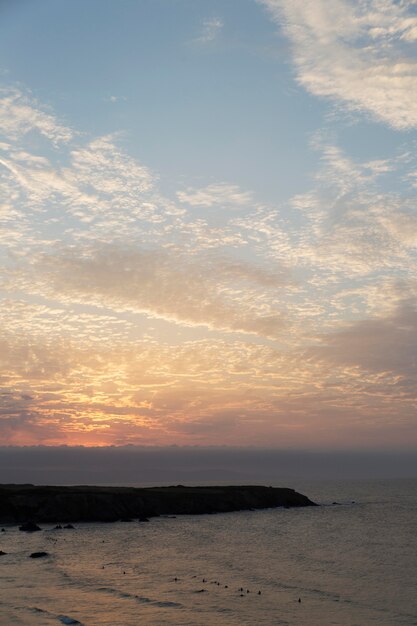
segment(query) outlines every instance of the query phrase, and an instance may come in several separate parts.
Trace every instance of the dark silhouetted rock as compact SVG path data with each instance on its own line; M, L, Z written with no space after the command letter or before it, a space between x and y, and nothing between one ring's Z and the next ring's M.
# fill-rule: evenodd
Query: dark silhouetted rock
M73 618L66 616L63 615L59 616L59 620L60 620L62 624L69 625L81 625L81 623L77 620L74 618Z
M62 525L60 524L56 525L54 528L55 530L62 529Z
M47 552L41 551L37 552L34 552L30 554L30 558L41 558L49 556Z
M305 496L291 489L254 486L154 487L149 488L79 486L66 487L60 486L0 485L0 523L20 523L33 520L32 524L23 524L20 529L29 531L40 530L36 523L65 524L64 528L74 528L70 522L113 522L123 519L138 519L146 522L150 517L220 513L244 510L255 510L276 507L297 507L314 506L314 503Z
M67 524L62 527L65 529L74 529L74 526L70 523Z
M41 529L37 524L31 521L23 524L19 527L19 530L22 531L29 532L33 532L40 531Z
M0 556L4 555L8 554L7 553L1 550L0 551Z

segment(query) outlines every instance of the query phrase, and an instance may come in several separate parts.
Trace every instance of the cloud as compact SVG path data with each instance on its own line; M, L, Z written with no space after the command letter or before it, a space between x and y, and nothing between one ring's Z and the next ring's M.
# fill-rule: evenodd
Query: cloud
M218 183L212 184L202 188L194 188L190 187L183 191L177 192L177 196L180 201L194 207L209 207L216 206L237 207L235 208L243 207L254 201L251 193L240 190L238 186L225 183Z
M204 19L202 23L200 33L198 37L194 39L194 42L205 44L214 41L218 37L224 26L223 21L217 17L213 17Z
M154 189L155 175L120 150L111 137L101 137L87 143L66 145L62 155L67 164L63 168L46 157L29 151L15 146L25 138L23 132L13 145L6 145L0 158L0 175L2 179L3 211L8 221L14 220L14 230L8 227L4 234L5 246L23 249L21 237L25 237L26 249L46 245L45 241L51 238L51 223L59 224L56 230L60 237L76 240L92 237L96 239L133 238L143 231L141 224L154 221L160 222L177 210L163 198L159 199ZM31 236L29 229L30 223L36 235Z
M127 99L125 96L121 96L112 95L105 97L105 101L108 102L113 103L127 101Z
M411 386L413 395L415 398L415 383L417 372L417 310L414 298L412 301L399 304L391 315L382 318L361 320L350 324L339 330L322 338L324 345L313 349L312 353L318 357L335 364L357 367L361 369L397 377L395 384L399 387L402 381Z
M171 197L162 192L157 174L127 154L116 134L91 139L72 131L69 136L51 113L45 122L44 109L26 93L24 121L14 121L1 147L0 228L3 302L0 311L0 425L4 441L56 443L217 443L220 430L225 443L292 444L305 440L343 445L361 434L367 442L392 432L395 418L403 423L403 441L408 437L415 394L415 316L416 212L415 161L412 153L387 160L357 161L317 135L314 142L320 164L310 190L278 205L262 205L253 194L232 183L218 182L199 188L186 185Z
M417 79L417 62L415 56L415 44L417 40L417 19L411 2L396 2L392 0L366 0L360 3L349 0L334 0L330 3L325 0L257 0L267 8L274 21L284 29L292 44L294 64L298 82L313 95L330 99L354 111L366 113L396 129L403 130L417 127L417 102L415 96L415 87Z
M96 212L100 212L101 206L108 215L109 210L121 217L127 212L132 216L142 217L148 217L148 209L143 215L143 207L140 202L140 198L153 187L155 178L149 169L139 164L118 148L112 141L112 137L107 136L95 139L86 146L71 150L71 166L63 171L63 178L82 192L81 201L82 206L83 197L87 199L86 208L92 210L92 203L96 208ZM116 206L111 205L116 201Z
M355 324L349 330L355 335L344 336L346 329L322 338L322 346L304 353L284 352L275 346L259 345L229 339L193 341L173 345L147 340L114 344L111 333L100 342L80 345L75 332L65 341L40 335L32 336L26 327L24 336L9 335L0 347L2 397L0 401L0 429L4 442L54 444L65 441L70 444L143 443L215 443L218 439L217 423L220 427L223 443L294 445L307 434L311 445L322 447L328 444L343 446L357 438L361 446L384 441L384 433L397 433L399 443L411 440L415 398L415 366L411 360L414 348L415 313L404 310L375 325L376 335L373 341L369 337L369 330L357 333ZM388 340L380 349L389 348L395 356L395 347L388 337L393 329L397 341L400 337L398 325L409 325L399 349L411 338L411 344L404 368L395 357L378 366L378 342ZM370 362L365 361L368 348L372 354Z
M37 131L56 145L62 142L69 142L75 133L70 128L59 123L54 116L44 111L36 101L17 88L0 89L0 123L4 136L10 139L15 140L27 134L33 130Z
M114 345L110 333L107 341L80 346L72 337L64 342L33 336L26 330L25 338L8 335L7 341L2 341L0 354L3 392L0 396L0 430L4 440L12 443L29 442L57 443L58 441L111 443L116 437L120 443L162 440L174 436L178 439L182 424L192 416L210 421L213 414L243 411L245 406L248 414L260 407L260 400L252 394L242 400L241 395L247 387L246 377L250 376L254 385L267 357L269 365L282 361L281 357L271 349L242 342L218 341L191 342L175 346L147 341ZM184 437L184 441L194 438L192 434ZM264 410L267 403L263 400Z
M40 293L48 297L109 308L118 311L129 310L187 325L202 325L214 329L257 334L269 337L276 337L282 332L285 317L275 301L274 290L285 285L287 278L284 274L278 275L242 262L219 259L188 259L179 254L161 250L126 249L121 247L96 247L86 249L69 250L60 254L42 255L32 262L32 272L20 283L28 292ZM272 290L272 300L267 298L268 289Z
M137 312L186 326L203 326L212 329L246 333L275 338L281 333L286 315L280 305L281 292L290 282L283 263L267 267L255 259L248 261L231 254L229 249L246 244L239 230L227 217L212 224L203 217L196 218L158 191L156 175L124 152L117 144L114 136L99 137L89 141L82 137L74 137L61 146L59 161L42 150L43 145L26 141L26 127L16 126L16 136L3 145L3 155L0 160L5 201L0 214L3 220L0 236L9 254L1 284L10 294L18 287L26 293L52 299L56 305L87 304L123 311ZM184 204L206 208L213 206L249 207L253 201L251 194L232 184L216 183L202 189L188 189L177 194ZM28 120L36 119L38 104L25 95ZM42 129L32 123L32 133L43 133ZM58 127L56 120L50 115L50 126ZM48 138L54 144L56 138L52 133ZM214 253L221 246L222 254Z
M0 324L4 331L14 335L18 328L21 334L30 336L33 340L40 341L46 337L57 346L61 340L67 340L76 334L79 347L88 345L89 349L92 344L98 344L108 341L111 336L113 346L121 340L127 340L132 326L132 321L101 312L95 312L75 311L70 308L49 303L39 304L16 298L14 299L3 297L0 312Z
M404 188L402 194L381 190L383 176L406 178L401 156L389 162L358 162L348 158L337 146L325 145L320 148L322 155L322 166L316 176L316 184L314 188L293 198L292 205L302 213L305 221L299 232L298 245L292 247L292 262L299 264L305 261L316 266L326 273L338 273L353 276L368 275L372 272L384 272L390 269L408 272L417 251L417 215L415 211L415 195L411 186Z

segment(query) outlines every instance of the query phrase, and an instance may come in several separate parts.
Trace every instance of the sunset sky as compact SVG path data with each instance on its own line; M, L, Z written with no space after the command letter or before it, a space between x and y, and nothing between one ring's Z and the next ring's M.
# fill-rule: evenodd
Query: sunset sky
M1 176L0 443L14 445L248 445L295 449L417 449L417 4L415 0L257 0L4 0L0 6L0 172Z

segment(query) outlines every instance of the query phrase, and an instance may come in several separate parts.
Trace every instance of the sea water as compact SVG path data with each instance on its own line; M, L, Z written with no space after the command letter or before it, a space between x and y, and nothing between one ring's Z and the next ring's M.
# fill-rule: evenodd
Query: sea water
M9 526L0 535L0 549L8 553L0 557L0 622L1 626L65 624L128 626L212 626L216 625L279 626L411 626L417 623L416 480L395 481L318 482L285 484L303 492L323 506L298 509L273 509L212 515L153 518L148 523L76 524L75 530L53 530L53 525L43 525L44 531L28 534ZM50 556L38 559L28 558L33 551L46 551Z

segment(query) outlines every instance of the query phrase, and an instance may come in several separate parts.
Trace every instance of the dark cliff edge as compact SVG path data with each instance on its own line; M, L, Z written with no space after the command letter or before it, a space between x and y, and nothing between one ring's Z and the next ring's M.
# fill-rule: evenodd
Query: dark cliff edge
M53 486L14 485L0 485L0 523L20 523L28 520L46 523L87 522L111 522L128 518L145 518L163 515L202 514L228 512L276 507L303 507L317 505L305 496L289 488L278 488L259 486L223 486L191 487L181 486L142 488L116 487L78 486L63 487Z

